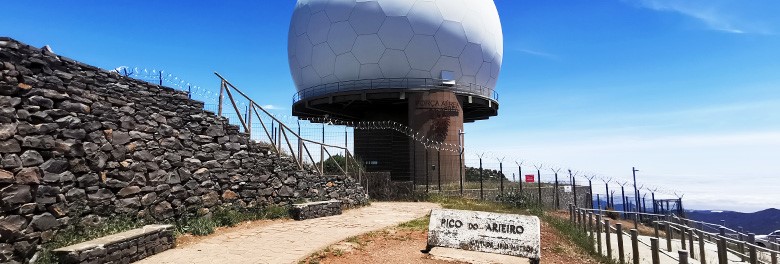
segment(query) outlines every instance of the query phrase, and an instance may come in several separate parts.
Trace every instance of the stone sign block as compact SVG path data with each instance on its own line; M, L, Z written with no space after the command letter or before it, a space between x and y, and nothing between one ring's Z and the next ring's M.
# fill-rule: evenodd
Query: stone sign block
M533 263L538 263L541 255L540 250L540 222L538 217L512 214L506 214L472 211L437 209L431 211L426 252L435 247L444 247L522 257L531 259Z

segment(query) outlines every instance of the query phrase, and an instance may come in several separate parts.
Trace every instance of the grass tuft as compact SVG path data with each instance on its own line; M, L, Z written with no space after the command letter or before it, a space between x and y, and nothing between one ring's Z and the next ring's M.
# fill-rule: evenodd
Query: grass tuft
M209 215L192 218L184 217L173 222L178 234L183 234L190 233L197 236L205 236L213 233L217 227L232 227L242 222L269 219L289 218L289 212L287 208L278 206L270 206L263 208L249 208L227 207L217 208Z
M425 216L417 219L402 223L398 225L398 228L403 229L417 231L425 231L428 229L429 225L430 215Z

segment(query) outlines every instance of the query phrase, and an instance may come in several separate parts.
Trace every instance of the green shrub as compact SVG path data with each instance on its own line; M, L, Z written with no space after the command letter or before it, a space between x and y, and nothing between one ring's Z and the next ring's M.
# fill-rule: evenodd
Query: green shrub
M538 203L529 195L523 192L513 190L505 192L505 193L496 197L496 202L507 204L519 208L527 208L538 207Z
M239 211L231 209L221 208L214 211L212 215L212 219L216 226L227 226L232 227L241 222L246 218L246 215L242 215Z
M187 230L192 234L198 236L203 236L208 235L213 233L217 224L214 220L204 217L200 217L202 218L197 218L193 220L188 223Z
M289 216L289 212L288 208L284 207L276 206L270 206L265 208L265 213L264 218L267 219L275 219L288 218Z

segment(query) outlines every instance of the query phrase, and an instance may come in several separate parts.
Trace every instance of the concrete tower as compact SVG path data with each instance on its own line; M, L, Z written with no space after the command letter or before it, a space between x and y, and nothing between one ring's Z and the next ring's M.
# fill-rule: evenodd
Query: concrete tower
M497 10L492 0L299 0L295 8L289 31L288 46L289 66L298 92L293 99L293 114L301 118L324 117L353 121L394 121L408 126L434 141L460 146L463 123L485 119L498 114L498 96L494 90L501 66L503 53L503 35ZM442 175L442 182L453 182L459 179L459 153L428 151L419 143L403 134L390 130L355 130L355 155L362 160L368 171L390 171L394 180L411 180L415 178L419 184L425 181L426 169ZM431 165L438 163L442 166L434 171ZM438 177L432 177L431 183L435 183Z

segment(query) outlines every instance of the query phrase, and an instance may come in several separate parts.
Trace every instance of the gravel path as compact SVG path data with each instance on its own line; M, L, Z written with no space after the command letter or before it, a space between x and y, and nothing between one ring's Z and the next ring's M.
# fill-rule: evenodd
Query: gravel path
M431 203L388 203L374 202L371 206L346 211L341 215L302 221L277 223L259 227L236 233L228 233L206 239L198 243L169 250L147 258L135 263L280 263L296 263L300 260L330 245L350 237L369 232L379 230L424 216L439 205Z

